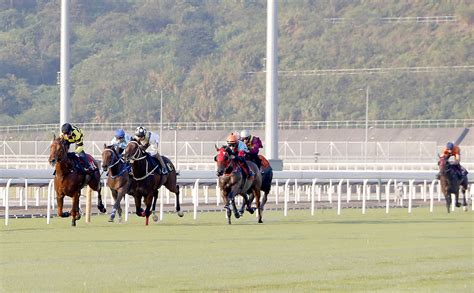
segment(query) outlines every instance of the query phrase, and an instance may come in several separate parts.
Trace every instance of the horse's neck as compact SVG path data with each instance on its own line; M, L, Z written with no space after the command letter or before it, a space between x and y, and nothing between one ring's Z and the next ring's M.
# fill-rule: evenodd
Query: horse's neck
M125 164L121 161L121 160L118 156L116 157L118 161L110 170L109 174L113 176L118 175L124 167Z
M66 159L60 162L57 162L55 169L58 176L63 177L67 175L73 171L74 169L74 162L71 161L66 155Z
M134 176L137 177L143 176L148 172L147 167L147 158L145 158L141 160L135 160L132 164L131 163Z

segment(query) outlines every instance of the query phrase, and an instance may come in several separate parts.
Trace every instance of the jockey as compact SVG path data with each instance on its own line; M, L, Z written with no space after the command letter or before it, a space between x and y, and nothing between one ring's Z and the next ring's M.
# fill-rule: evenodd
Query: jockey
M74 143L76 144L75 153L80 159L80 161L84 167L84 171L88 172L93 171L91 168L86 155L84 151L83 144L84 134L82 130L76 126L72 125L68 123L64 123L61 128L60 138L64 140L69 144Z
M249 130L242 130L240 136L241 136L240 140L244 142L248 148L249 150L248 155L250 159L256 163L259 169L260 169L261 165L261 161L258 155L259 151L259 149L263 147L262 143L259 137L250 135L250 134Z
M460 149L459 146L455 145L451 142L448 142L444 150L442 151L441 158L445 158L447 161L452 155L454 158L454 163L452 164L451 165L460 176L461 178L467 175L468 173L466 169L460 165L461 155Z
M112 139L110 144L114 146L119 154L120 154L123 152L131 138L131 136L125 133L126 132L122 129L117 129L115 132L114 138Z
M151 156L156 158L161 166L161 174L165 175L169 172L158 150L159 139L159 135L150 131L147 131L144 127L140 126L136 128L135 133L134 139L142 146L145 151L150 147L149 153Z
M244 169L244 173L246 173L248 179L252 176L254 175L252 171L249 167L245 159L245 154L248 153L248 149L246 145L241 141L239 140L237 135L234 134L236 133L231 133L227 138L227 144L231 150L232 154L239 165Z

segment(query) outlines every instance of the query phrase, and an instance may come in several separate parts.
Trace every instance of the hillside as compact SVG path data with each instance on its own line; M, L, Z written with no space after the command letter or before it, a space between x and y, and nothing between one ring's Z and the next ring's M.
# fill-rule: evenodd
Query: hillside
M265 79L264 68L266 29L266 1L171 0L153 1L84 1L72 0L71 5L71 26L73 35L71 41L73 122L155 122L160 120L160 91L163 90L164 121L264 121ZM473 35L474 5L472 1L422 1L304 0L298 1L279 1L279 68L282 73L279 80L280 120L356 120L365 118L365 88L369 85L369 119L441 119L474 117L474 39ZM56 76L59 69L60 1L21 0L0 2L0 124L54 123L59 121L59 89ZM384 68L371 74L340 69ZM420 70L404 69L408 68L424 67ZM413 17L424 17L422 22Z

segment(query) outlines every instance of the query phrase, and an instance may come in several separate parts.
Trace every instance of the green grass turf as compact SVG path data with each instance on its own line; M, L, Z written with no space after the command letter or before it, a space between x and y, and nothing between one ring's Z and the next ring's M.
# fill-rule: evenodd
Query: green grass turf
M49 226L44 219L11 219L9 225L0 227L0 292L52 292L61 291L84 292L99 292L238 291L258 291L279 292L300 291L313 292L317 291L474 292L474 232L473 211L463 212L459 209L448 215L441 205L431 214L427 208L416 208L410 215L406 209L392 209L388 216L383 209L368 209L364 216L359 209L346 209L337 217L335 210L318 210L313 217L309 211L290 211L286 218L282 212L264 212L264 224L257 224L255 217L248 214L228 226L223 212L202 213L195 222L190 213L179 219L175 214L166 214L162 222L145 227L144 220L133 215L127 224L108 224L106 216L94 216L90 225L79 220L77 228L70 227L70 219L53 219Z

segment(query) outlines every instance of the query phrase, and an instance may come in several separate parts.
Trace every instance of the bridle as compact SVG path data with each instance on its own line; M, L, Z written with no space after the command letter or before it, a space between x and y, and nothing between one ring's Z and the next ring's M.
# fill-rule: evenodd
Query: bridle
M137 148L137 149L134 154L128 157L128 159L132 164L135 161L143 160L147 157L147 153L141 149L141 148L138 142L132 140L128 143L131 144L136 144ZM145 175L141 177L138 178L133 175L131 176L137 181L139 181L144 179L153 174L155 170L159 167L158 163L154 168L149 171L148 172L149 166L148 160L145 160L146 165L145 166Z
M117 154L111 149L107 148L103 150L105 151L103 152L107 151L112 153L113 155L112 159L113 158L116 158L116 161L112 164L107 166L108 171L109 170L119 163L123 159L118 158Z
M130 161L138 161L143 159L146 158L146 153L143 151L142 151L138 142L132 140L132 141L129 142L129 144L136 144L137 148L134 154L129 157Z

